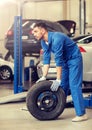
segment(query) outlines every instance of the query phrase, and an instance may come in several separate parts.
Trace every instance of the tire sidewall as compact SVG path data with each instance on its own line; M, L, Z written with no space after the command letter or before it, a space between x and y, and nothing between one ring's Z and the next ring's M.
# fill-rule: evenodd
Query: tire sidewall
M26 100L27 107L30 113L36 118L40 120L50 120L55 119L63 112L65 107L66 101L65 95L62 89L60 87L57 92L53 92L50 90L50 86L52 85L52 81L44 81L40 82L31 87L30 90L28 92ZM37 99L38 95L39 95L43 92L45 91L50 91L56 96L58 100L57 99L57 104L55 108L51 111L50 112L42 111L37 107Z

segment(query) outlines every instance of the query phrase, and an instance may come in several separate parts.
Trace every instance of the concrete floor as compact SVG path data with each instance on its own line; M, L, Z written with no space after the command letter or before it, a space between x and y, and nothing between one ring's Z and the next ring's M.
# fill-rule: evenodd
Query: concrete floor
M92 109L87 109L87 115L89 116L89 120L83 122L75 123L71 121L74 117L75 115L74 108L66 108L59 118L57 120L49 121L40 121L34 118L28 111L22 110L20 109L23 108L27 105L26 104L25 100L18 100L20 101L12 102L13 103L0 104L0 130L78 130L92 130ZM13 84L9 84L9 83L7 84L0 84L0 98L5 96L13 94Z

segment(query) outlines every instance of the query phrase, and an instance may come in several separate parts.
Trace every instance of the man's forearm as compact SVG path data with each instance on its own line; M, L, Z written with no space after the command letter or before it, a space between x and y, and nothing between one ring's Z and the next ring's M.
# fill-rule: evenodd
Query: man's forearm
M46 77L48 73L49 68L49 64L45 64L47 65L44 65L43 70L43 76Z
M61 80L62 76L61 78L62 71L62 67L56 67L57 73L57 79L60 80Z

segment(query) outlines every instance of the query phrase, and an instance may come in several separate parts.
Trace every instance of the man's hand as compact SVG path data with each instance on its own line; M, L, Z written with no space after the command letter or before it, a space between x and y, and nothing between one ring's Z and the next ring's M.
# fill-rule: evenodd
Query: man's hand
M36 81L36 83L40 82L41 81L46 80L46 77L42 76L41 78Z
M57 80L54 80L51 86L51 90L53 91L57 91L60 85L61 81L62 80L55 79Z

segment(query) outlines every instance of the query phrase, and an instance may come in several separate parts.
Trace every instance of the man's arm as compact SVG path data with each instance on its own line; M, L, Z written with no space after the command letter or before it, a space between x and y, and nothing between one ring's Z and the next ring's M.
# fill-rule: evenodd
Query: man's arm
M47 65L44 65L43 70L43 76L46 77L48 73L49 68L49 64L45 64Z
M57 76L56 80L54 80L51 86L51 90L53 91L57 91L61 83L61 79L62 67L57 66L56 68L57 70Z
M58 66L57 68L56 66L57 74L57 79L60 80L61 80L62 76L61 78L62 68L63 67Z
M58 80L62 80L61 79L62 67L56 67L57 73L56 79L57 78ZM45 64L47 65L44 65L43 70L43 76L46 77L48 73L49 68L49 64Z
M41 81L46 80L46 79L48 72L49 68L49 64L47 64L43 66L43 71L42 69L43 73L43 74L41 78L36 81L36 83L40 82Z

